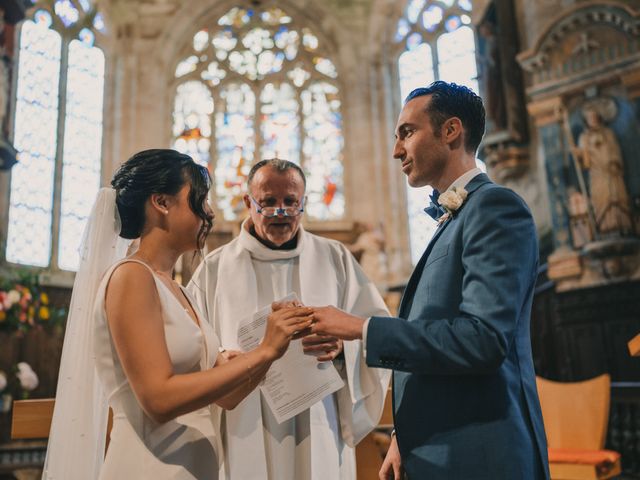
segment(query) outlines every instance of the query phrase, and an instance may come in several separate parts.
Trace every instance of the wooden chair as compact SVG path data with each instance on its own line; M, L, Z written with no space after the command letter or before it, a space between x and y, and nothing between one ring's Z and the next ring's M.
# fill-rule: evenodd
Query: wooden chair
M609 414L610 388L610 376L605 374L586 381L569 383L556 382L537 377L537 385L548 443L551 480L609 479L621 473L620 453L604 450Z
M15 440L20 439L45 439L49 437L55 401L52 397L47 399L18 400L13 402L11 433L11 438ZM105 454L108 447L113 420L112 416L113 412L109 408Z
M14 401L12 414L11 435L11 439L40 439L48 438L51 424L55 401L54 399L35 399L33 400L24 400Z
M631 356L640 356L640 334L638 334L632 339L628 342L628 348Z

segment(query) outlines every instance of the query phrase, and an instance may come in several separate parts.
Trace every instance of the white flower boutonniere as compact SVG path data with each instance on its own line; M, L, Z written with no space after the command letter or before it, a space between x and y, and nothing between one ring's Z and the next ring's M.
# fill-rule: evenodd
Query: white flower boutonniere
M442 193L438 198L438 202L446 211L446 213L440 217L443 221L454 215L453 214L462 206L468 195L468 192L463 188L453 187L453 188Z

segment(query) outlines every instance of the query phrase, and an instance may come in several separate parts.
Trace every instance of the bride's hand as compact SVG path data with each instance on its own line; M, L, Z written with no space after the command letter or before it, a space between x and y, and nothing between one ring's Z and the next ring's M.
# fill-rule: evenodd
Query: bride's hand
M293 301L273 302L272 305L272 311L276 312L274 311L280 310L284 308L297 307L302 307L303 305L300 301L296 300L291 300Z
M313 309L306 307L288 307L276 309L268 316L265 334L260 346L264 347L271 358L275 359L279 358L285 353L289 343L296 334L310 327L313 320Z

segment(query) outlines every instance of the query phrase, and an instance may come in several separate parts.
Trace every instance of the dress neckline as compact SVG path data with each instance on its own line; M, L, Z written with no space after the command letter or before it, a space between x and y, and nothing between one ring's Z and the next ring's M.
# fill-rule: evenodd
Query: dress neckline
M181 307L180 309L187 318L188 316L189 323L196 326L200 334L200 337L204 347L204 356L201 360L201 369L204 370L207 368L209 360L209 348L207 340L207 335L204 330L202 324L202 320L199 315L185 288L181 285L177 285L194 313L196 320L192 318L174 293L161 279L159 275L155 272L153 268L145 262L136 258L126 258L120 263L124 263L128 261L139 263L145 266L152 274L154 281L158 281L167 291L172 299Z
M133 262L143 264L167 291L173 300L178 303L182 312L188 317L190 322L195 325L202 333L202 320L199 315L187 293L186 289L181 285L177 284L183 296L189 305L195 316L195 319L189 314L188 309L184 307L173 290L168 287L160 276L148 263L136 258L127 258L119 263Z

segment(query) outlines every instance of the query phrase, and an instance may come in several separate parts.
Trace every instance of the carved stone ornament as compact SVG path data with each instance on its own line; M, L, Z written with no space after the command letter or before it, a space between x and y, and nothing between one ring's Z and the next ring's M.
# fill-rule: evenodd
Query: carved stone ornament
M484 150L485 157L484 161L496 180L500 182L510 178L518 177L528 169L529 163L529 148L525 146L521 146L508 142L504 143L499 143L492 145L485 145Z
M555 281L557 292L636 279L640 279L640 242L632 224L631 199L638 191L627 191L624 158L628 161L634 157L629 149L630 136L620 136L622 118L617 106L624 105L627 110L625 128L632 128L633 110L640 92L640 12L621 1L581 2L552 20L531 49L519 55L518 60L530 77L527 93L530 100L528 108L541 140L547 176L554 236L555 251L549 258L549 278Z
M572 91L578 91L612 76L614 72L620 75L637 67L640 60L640 12L621 2L589 1L577 5L554 20L538 39L533 48L518 55L518 60L525 71L531 75L531 82L527 92L532 99L553 94L563 94Z

